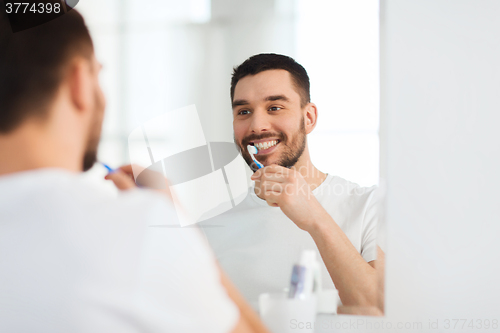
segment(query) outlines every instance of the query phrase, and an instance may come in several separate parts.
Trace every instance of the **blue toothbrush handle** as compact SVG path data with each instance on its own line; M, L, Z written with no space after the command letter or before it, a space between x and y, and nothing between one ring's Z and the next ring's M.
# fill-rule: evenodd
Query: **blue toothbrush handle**
M112 173L116 171L110 167L106 164L102 162L99 162L109 171L107 172Z

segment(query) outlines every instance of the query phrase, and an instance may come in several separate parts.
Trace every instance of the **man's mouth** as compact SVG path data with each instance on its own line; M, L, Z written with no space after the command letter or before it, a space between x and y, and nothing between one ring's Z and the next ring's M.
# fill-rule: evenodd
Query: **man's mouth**
M265 139L267 140L262 140L250 142L249 144L254 146L259 150L258 154L266 154L272 151L281 141L278 139Z

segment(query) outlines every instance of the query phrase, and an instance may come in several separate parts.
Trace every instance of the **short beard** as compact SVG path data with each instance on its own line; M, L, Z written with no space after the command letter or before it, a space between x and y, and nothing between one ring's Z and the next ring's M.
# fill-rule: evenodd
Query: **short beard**
M301 126L299 130L299 134L291 145L292 147L284 152L280 159L276 164L277 164L283 167L290 168L294 166L302 155L305 149L306 145L306 137L304 119L303 117L301 121Z
M278 132L278 136L281 144L285 145L283 154L275 164L288 168L293 167L298 161L304 152L306 145L306 133L304 121L304 116L299 123L301 124L296 136L295 140L288 145L288 140L282 132ZM248 152L246 147L249 141L269 138L275 136L272 132L261 136L250 136L243 140L241 146L234 137L234 141L239 149L241 154L245 161L254 172L258 169ZM257 158L258 161L264 164L267 160L267 156Z
M82 170L85 172L91 169L97 161L98 146L100 139L100 133L101 127L99 123L98 119L95 119L94 123L91 129L90 137L87 144L86 149L84 153L83 160Z
M95 93L95 100L97 104L94 113L94 118L90 127L90 131L88 140L84 154L83 159L82 168L83 172L90 170L97 161L98 146L99 144L102 127L104 107L105 107L104 102L100 99L97 90Z
M83 159L83 172L90 170L97 161L97 149L93 149L85 152Z

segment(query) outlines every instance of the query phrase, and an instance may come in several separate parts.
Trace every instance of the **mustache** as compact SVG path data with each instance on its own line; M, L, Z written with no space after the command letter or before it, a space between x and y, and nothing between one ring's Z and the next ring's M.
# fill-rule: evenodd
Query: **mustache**
M242 146L245 147L250 143L248 142L252 141L261 140L269 138L275 138L277 137L281 142L285 142L286 138L283 132L278 132L276 133L266 133L258 135L256 134L252 134L246 137L242 140Z

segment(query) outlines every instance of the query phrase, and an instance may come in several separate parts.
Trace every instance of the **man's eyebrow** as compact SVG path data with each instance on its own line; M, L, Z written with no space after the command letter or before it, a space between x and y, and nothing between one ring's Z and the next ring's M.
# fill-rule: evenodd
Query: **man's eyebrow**
M272 96L268 96L263 100L268 101L276 101L280 100L286 102L290 102L289 98L284 95L270 95ZM247 105L251 104L248 101L243 99L240 99L238 100L233 101L232 106L233 109L238 106Z
M250 103L246 100L240 99L241 100L236 100L232 102L232 108L234 108L238 106L244 105L248 105Z
M290 100L284 95L273 95L265 98L265 101L276 101L280 100L285 102L289 102Z

